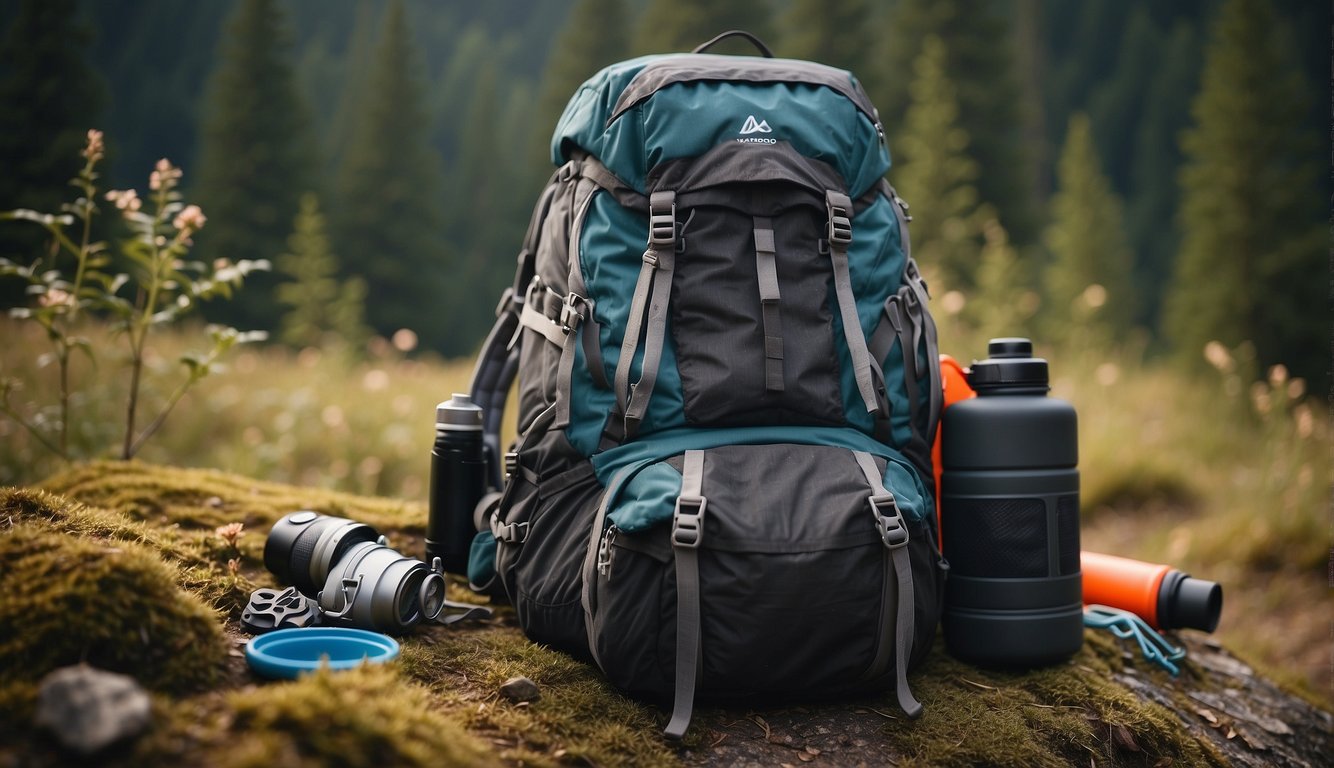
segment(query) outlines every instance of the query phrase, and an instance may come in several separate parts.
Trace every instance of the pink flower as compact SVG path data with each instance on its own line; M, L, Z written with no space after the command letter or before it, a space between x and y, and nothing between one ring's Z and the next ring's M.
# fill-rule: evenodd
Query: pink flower
M103 157L104 151L103 135L102 131L90 128L87 132L87 143L82 153L85 158L92 162L97 162Z
M107 192L105 196L107 200L113 202L119 210L128 213L140 211L142 201L138 198L136 190L130 189L128 190L111 190Z
M207 220L199 206L192 204L183 209L173 220L173 226L179 230L186 232L190 232L197 231L203 227Z
M169 189L175 186L176 182L181 178L183 173L180 169L173 166L168 159L162 158L157 162L154 170L150 175L150 189L157 191L165 188Z

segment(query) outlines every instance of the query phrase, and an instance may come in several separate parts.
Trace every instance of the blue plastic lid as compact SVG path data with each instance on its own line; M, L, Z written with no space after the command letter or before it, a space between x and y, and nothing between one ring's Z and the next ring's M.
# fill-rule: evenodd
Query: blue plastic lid
M245 655L250 667L257 673L265 677L295 679L300 673L316 670L323 666L336 670L356 667L363 663L383 663L397 658L400 650L398 642L386 635L361 629L334 627L304 627L278 630L252 638L247 645Z

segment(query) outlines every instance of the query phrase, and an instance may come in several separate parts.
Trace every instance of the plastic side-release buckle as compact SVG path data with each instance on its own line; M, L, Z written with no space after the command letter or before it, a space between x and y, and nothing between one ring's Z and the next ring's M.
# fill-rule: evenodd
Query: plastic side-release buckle
M707 506L707 498L697 495L683 495L678 497L673 517L672 538L672 543L674 547L694 549L698 548L702 540L703 517Z
M571 292L565 297L560 314L559 323L564 333L568 334L574 332L586 318L591 303L583 297Z
M673 248L676 237L676 216L675 193L671 191L653 193L650 198L649 235L648 243L650 247L657 248L665 246Z
M529 522L513 523L502 523L497 514L493 514L490 522L491 532L497 541L514 544L522 544L527 538L529 527Z
M851 200L845 195L829 192L826 199L829 219L827 230L827 238L831 245L839 245L846 246L852 242L852 230L850 216Z
M876 527L886 547L892 550L906 546L910 538L900 511L892 494L874 494L868 498L868 502L876 520Z

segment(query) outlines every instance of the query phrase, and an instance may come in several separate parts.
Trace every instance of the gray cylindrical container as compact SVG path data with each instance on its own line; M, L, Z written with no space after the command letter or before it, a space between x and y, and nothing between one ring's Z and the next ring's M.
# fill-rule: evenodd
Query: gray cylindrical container
M943 622L947 650L960 659L984 665L1031 667L1061 662L1081 649L1083 624L1079 523L1079 488L1076 411L1068 402L1048 396L1048 362L1034 357L1029 339L993 339L988 346L989 359L973 363L967 379L978 397L954 403L943 413L941 507L944 553L950 565Z
M446 572L466 575L471 543L477 531L474 521L474 509L486 491L486 467L483 450L483 412L468 395L456 393L450 399L437 405L436 438L432 451L428 521L426 535L426 558L428 562L439 556Z

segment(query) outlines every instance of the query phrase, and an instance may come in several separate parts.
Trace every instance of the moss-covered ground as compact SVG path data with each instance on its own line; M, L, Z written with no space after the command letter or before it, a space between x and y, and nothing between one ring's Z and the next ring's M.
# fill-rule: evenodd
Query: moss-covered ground
M252 589L279 585L263 567L262 550L269 528L280 516L300 508L349 517L386 531L393 546L413 556L421 553L425 511L419 505L256 481L223 472L107 462L74 467L37 487L0 489L0 766L66 764L53 739L32 726L37 682L56 667L81 661L134 676L154 695L154 727L138 740L97 756L102 764L234 766L658 765L708 761L729 712L705 707L683 746L670 745L659 735L666 713L624 697L606 685L595 669L527 641L504 608L491 621L457 627L419 627L404 638L401 659L383 667L312 675L295 682L271 682L252 676L242 660L240 614ZM984 671L955 661L937 649L910 681L928 713L915 723L894 716L892 697L845 703L849 713L883 713L872 736L880 752L905 765L1219 765L1227 761L1172 711L1143 700L1115 681L1126 651L1112 638L1090 633L1084 649L1069 664L1030 673ZM498 695L499 684L518 674L541 686L540 700L516 705ZM799 754L803 763L844 764L819 750ZM217 529L241 523L245 532L229 540ZM480 601L459 585L451 585L451 598ZM1167 675L1141 667L1143 676Z

